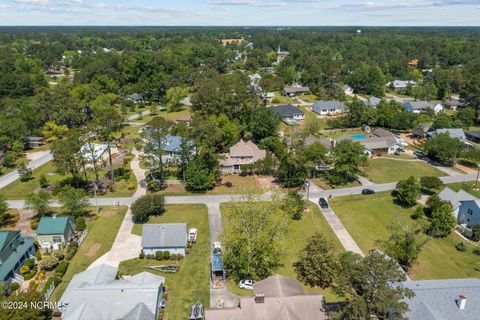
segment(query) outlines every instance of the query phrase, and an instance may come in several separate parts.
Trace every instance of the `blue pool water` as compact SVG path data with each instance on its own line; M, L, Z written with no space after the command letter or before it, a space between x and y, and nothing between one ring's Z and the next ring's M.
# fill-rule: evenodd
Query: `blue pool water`
M363 134L356 134L358 135L354 135L350 136L353 138L351 139L357 140L366 138L367 136Z

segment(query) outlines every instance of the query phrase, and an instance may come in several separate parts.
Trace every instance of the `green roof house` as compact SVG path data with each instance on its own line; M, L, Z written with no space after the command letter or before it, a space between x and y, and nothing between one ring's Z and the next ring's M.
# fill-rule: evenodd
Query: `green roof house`
M40 220L39 224L36 231L38 241L43 251L51 251L60 249L65 247L69 243L70 239L74 236L75 232L75 223L73 217L69 216L51 216L53 217L42 216Z
M11 230L9 231L0 231L0 280L9 283L13 280L20 283L24 281L18 273L19 269L23 264L23 262L35 254L34 237L22 237L19 230Z

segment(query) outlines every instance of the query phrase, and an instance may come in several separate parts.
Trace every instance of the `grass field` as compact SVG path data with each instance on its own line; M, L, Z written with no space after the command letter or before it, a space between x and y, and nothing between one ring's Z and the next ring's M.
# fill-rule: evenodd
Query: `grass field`
M369 196L359 195L335 198L330 201L332 208L363 251L366 252L379 247L377 240L385 240L390 236L387 226L393 222L398 221L403 225L407 225L419 227L429 222L424 219L417 221L410 218L415 208L403 208L394 204L392 196L388 193L379 193ZM415 279L436 279L470 277L480 277L480 258L472 252L473 246L465 243L467 247L467 252L460 252L455 249L455 245L462 240L455 233L443 239L430 239L420 255L418 261L411 270L410 276Z
M417 177L428 176L433 176L440 177L446 174L429 165L421 161L404 161L381 158L377 158L375 159L369 159L369 166L365 169L366 177L376 183L382 183L393 182L405 179L411 176Z
M32 179L26 182L22 182L18 179L1 190L6 199L24 199L29 194L40 190L39 180L42 175L46 177L49 185L53 186L57 183L71 176L69 174L61 175L56 172L56 168L54 163L51 161L34 170L33 173ZM136 190L128 190L128 186L132 184L136 187L137 182L135 176L132 171L128 181L116 181L114 185L114 191L103 195L103 197L118 197L131 196ZM105 175L107 171L100 171L100 179ZM89 175L92 180L95 176L90 172Z
M101 209L98 216L95 220L87 222L88 233L86 237L75 255L70 262L69 266L59 285L55 290L52 296L54 301L58 301L74 275L83 271L98 258L110 250L127 210L126 207L106 207Z
M172 320L188 318L188 311L191 305L199 300L204 306L209 307L210 270L209 266L210 256L210 240L207 208L203 205L188 205L167 205L165 213L158 217L152 217L148 223L187 223L188 228L194 227L198 229L198 237L197 241L193 246L190 253L184 259L180 261L180 271L175 274L167 274L161 273L151 270L146 270L145 266L165 264L170 263L167 261L159 261L143 259L134 259L122 262L119 267L119 273L123 275L132 275L144 271L148 271L165 277L165 286L168 290L167 319ZM141 225L134 225L133 234L141 234Z
M301 220L289 220L289 225L286 232L277 242L283 252L281 262L284 265L274 272L296 280L296 277L292 265L297 259L299 253L307 243L307 239L316 233L322 233L334 246L337 253L344 252L343 247L339 241L316 205L310 202L308 205L309 212L305 212ZM305 292L313 292L325 294L327 301L335 301L339 299L328 289L326 290L304 286ZM231 204L222 204L222 218L226 233L228 231L228 214L231 209ZM235 293L241 295L251 295L252 291L240 289L233 281L229 281L229 288Z
M454 183L446 185L448 187L452 189L453 190L458 191L461 189L462 189L475 196L476 197L480 197L480 190L475 190L475 182L473 181L471 182L466 182ZM479 181L478 186L480 186L480 182Z
M243 177L236 175L231 175L223 176L221 181L221 185L217 186L213 189L201 194L214 195L227 195L242 194L246 192L258 192L262 191L256 186L255 176L247 176ZM160 194L169 195L196 195L200 194L187 191L182 183L177 185L170 185L165 189L159 192ZM232 183L232 187L227 187L224 185L228 182Z

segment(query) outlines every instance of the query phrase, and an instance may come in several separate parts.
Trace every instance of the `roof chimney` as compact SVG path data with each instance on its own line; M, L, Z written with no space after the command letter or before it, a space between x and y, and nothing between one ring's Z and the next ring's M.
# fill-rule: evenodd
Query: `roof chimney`
M464 310L466 306L467 299L466 296L462 295L460 295L457 304L458 302L458 306L460 310Z
M258 304L263 304L265 299L265 298L264 294L256 294L254 300L255 298L255 303Z

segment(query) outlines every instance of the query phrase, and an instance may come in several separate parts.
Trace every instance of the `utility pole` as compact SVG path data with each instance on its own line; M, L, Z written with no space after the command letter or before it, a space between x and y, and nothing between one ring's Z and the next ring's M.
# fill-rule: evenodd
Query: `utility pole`
M477 165L477 175L475 185L475 189L477 189L478 182L479 180L480 170L480 166L478 163Z
M95 201L96 213L98 216L99 210L98 205L97 190L97 184L95 180L94 185L94 195Z

